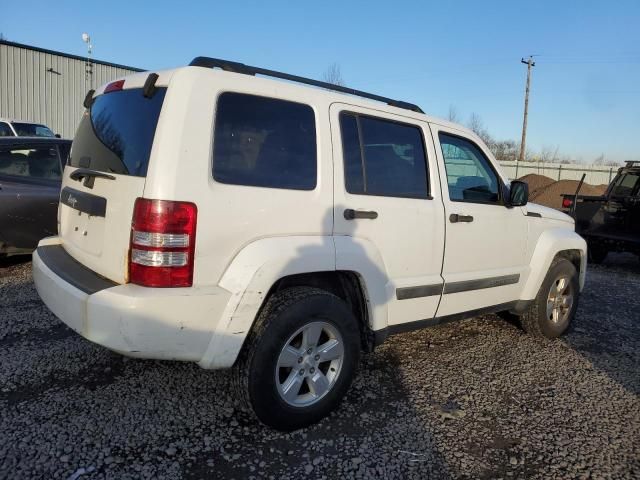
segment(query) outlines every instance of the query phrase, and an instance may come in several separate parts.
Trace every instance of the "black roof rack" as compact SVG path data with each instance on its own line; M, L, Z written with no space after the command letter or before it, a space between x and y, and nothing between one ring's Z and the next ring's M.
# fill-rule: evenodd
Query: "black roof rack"
M420 113L424 113L421 108L414 104L396 100L350 88L316 80L258 67L249 66L242 63L201 56L193 59L189 65L210 68L219 68L226 71L250 75L262 75L310 85L348 94L354 95L382 102L392 106Z
M628 160L624 162L627 164L624 166L629 167L633 167L635 163L636 164L640 165L640 160L636 161L632 161Z

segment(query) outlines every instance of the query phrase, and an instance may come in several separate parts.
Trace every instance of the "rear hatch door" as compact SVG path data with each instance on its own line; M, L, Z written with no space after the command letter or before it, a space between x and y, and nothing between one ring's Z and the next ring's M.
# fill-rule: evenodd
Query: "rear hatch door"
M82 264L99 274L115 282L127 283L128 258L131 222L135 199L143 196L147 170L151 156L155 132L166 92L166 87L157 87L151 96L144 96L142 88L127 88L127 82L135 86L141 82L127 80L123 83L115 82L115 88L95 97L90 109L85 111L72 145L68 164L64 172L60 198L59 231L63 246L68 253Z

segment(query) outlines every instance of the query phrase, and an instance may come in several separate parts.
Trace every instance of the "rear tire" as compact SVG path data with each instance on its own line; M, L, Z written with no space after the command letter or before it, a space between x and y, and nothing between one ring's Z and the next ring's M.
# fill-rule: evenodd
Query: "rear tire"
M337 407L350 385L358 364L360 352L360 338L358 321L344 301L329 292L320 289L307 287L293 287L273 294L267 301L253 328L233 369L234 385L238 398L262 423L282 431L292 431L317 422L326 416Z
M520 318L521 325L526 332L535 336L549 338L556 338L566 331L574 317L578 306L579 288L578 274L573 264L565 258L557 257L552 263L536 297L530 307Z

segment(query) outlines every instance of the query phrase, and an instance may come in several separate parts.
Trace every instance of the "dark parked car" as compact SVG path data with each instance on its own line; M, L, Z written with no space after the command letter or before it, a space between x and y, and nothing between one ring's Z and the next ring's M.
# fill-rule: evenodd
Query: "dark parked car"
M0 118L0 137L10 136L33 137L42 137L51 138L55 137L60 138L60 135L56 134L45 125L33 122L19 121Z
M640 161L628 161L625 167L620 168L603 196L585 196L563 195L563 207L569 214L573 213L576 220L576 231L587 240L589 260L594 263L601 263L610 251L625 252L630 252L640 256Z
M0 139L0 256L32 252L41 238L57 234L57 213L62 173L72 141L54 138L5 137Z

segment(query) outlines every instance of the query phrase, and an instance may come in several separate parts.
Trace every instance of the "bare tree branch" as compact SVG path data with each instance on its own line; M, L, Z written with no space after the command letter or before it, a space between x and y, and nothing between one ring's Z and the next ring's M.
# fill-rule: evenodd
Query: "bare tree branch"
M457 109L452 103L449 107L448 120L455 123L459 123L459 118Z
M340 65L336 62L331 64L323 74L322 79L324 82L339 86L345 86L344 80L342 76Z
M483 122L480 116L474 112L470 116L467 127L480 137L487 146L492 149L495 142L487 130L484 126Z

